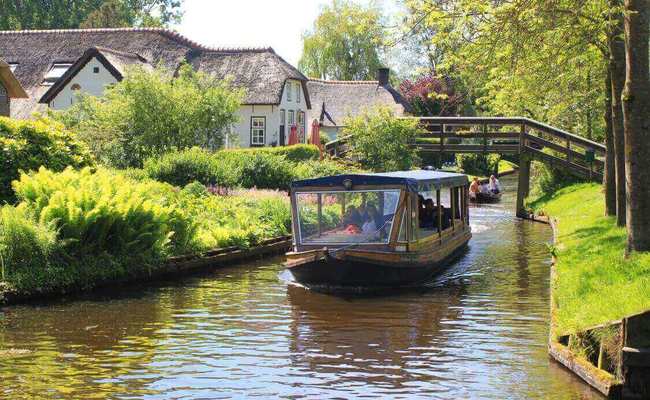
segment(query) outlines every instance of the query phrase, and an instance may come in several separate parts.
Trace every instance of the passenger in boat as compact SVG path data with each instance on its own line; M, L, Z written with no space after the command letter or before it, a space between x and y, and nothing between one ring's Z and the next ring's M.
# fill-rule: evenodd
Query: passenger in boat
M363 224L361 230L363 234L373 234L377 232L378 228L378 218L379 218L377 210L373 205L369 205L367 211L367 216L366 220Z
M344 231L350 234L357 234L361 232L361 228L363 224L363 220L359 211L355 206L349 206L344 216L343 221Z
M472 182L470 185L469 190L469 196L475 199L480 191L481 187L478 177L474 177Z
M420 228L431 229L437 227L437 210L435 207L433 199L425 199L424 207L420 215Z
M497 178L493 175L491 175L489 180L489 184L488 187L489 191L495 194L501 193L501 189L500 184Z

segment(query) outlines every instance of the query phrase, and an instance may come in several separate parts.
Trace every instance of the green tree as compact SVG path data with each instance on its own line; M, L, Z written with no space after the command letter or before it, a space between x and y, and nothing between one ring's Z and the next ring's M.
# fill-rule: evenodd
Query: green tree
M626 78L622 96L625 137L625 164L627 187L627 252L650 251L650 174L650 168L647 161L650 156L650 127L647 122L650 114L650 76L649 53L650 31L650 0L625 0L625 20Z
M306 75L323 79L350 80L361 80L374 79L376 71L382 64L381 59L384 31L381 14L377 7L371 5L367 7L345 0L333 0L331 4L324 7L315 22L313 29L303 35L303 53L298 66Z
M51 112L52 116L61 121L70 129L78 132L80 138L88 143L99 160L117 167L141 167L145 159L168 151L198 146L216 148L221 146L229 128L237 119L236 114L244 95L242 90L230 88L229 82L193 70L189 65L182 65L176 78L171 71L161 68L149 72L141 68L131 68L121 82L107 89L102 97L81 96L78 103L65 111Z
M379 172L410 169L419 162L416 149L411 146L419 135L419 129L416 120L411 120L398 118L389 110L385 108L379 108L367 112L355 118L351 118L345 121L344 135L349 135L353 154L358 158L363 167Z
M167 26L180 21L182 0L88 0L84 1L68 0L0 0L0 30L40 29L71 29L83 27L94 27L155 26Z

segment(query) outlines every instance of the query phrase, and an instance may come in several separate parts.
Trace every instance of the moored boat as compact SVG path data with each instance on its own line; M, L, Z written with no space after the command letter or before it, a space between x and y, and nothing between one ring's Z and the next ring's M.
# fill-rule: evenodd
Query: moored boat
M385 173L340 175L293 182L291 188L293 235L293 249L287 255L286 266L297 282L315 289L361 288L393 288L416 285L426 281L439 272L465 248L471 237L469 221L468 178L462 174L420 170Z

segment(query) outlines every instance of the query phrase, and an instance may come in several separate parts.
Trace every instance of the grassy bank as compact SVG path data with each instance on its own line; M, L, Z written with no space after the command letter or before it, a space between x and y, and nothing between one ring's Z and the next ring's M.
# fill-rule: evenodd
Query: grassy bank
M553 283L557 328L557 334L569 333L608 321L618 319L650 308L650 254L634 255L628 259L624 258L626 234L625 229L617 227L613 218L604 216L604 199L601 186L596 184L576 184L535 200L530 205L536 212L550 215L558 220L558 232L556 247L552 249L558 260L556 267L557 275Z

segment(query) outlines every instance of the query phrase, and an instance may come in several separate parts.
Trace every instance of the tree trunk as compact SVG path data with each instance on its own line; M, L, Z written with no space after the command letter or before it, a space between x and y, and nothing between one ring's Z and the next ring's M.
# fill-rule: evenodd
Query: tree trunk
M626 81L623 96L625 136L626 175L627 181L627 252L650 251L650 90L649 49L650 9L650 0L625 0Z
M606 81L605 112L604 116L605 120L605 140L606 150L605 167L603 173L603 182L605 197L605 216L616 216L616 186L614 141L612 127L611 73L608 72Z
M616 18L616 23L611 34L609 42L612 91L612 126L614 142L616 185L616 221L618 226L625 226L626 211L625 176L624 130L621 100L621 96L625 80L625 43L623 37L623 17L619 12ZM619 0L612 0L611 5L619 5Z

